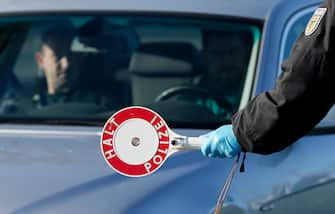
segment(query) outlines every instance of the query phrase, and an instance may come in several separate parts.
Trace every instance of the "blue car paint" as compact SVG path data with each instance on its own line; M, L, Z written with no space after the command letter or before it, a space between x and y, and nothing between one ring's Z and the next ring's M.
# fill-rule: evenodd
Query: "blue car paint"
M208 213L213 211L219 191L223 184L233 163L233 159L214 159L204 158L198 151L177 153L167 160L160 170L149 176L141 178L127 178L115 173L108 167L100 153L100 134L102 127L33 125L25 125L0 125L0 132L0 190L0 213L137 213ZM270 211L274 208L271 204L274 200L319 184L335 180L335 160L333 156L335 134L328 133L320 135L308 135L281 152L265 156L254 154L248 154L246 162L246 172L236 174L232 187L224 206L225 211L233 210L248 213L259 213L263 210ZM266 18L262 38L262 51L259 59L257 76L255 80L255 95L272 87L278 74L279 57L284 27L291 15L302 8L314 7L320 2L313 0L306 1L296 0L289 0L280 4L271 11L269 16L251 16L261 19ZM195 137L209 130L175 129L177 133ZM16 11L12 7L4 8L4 11ZM67 10L74 10L75 6L73 5ZM193 11L184 6L183 10ZM55 10L66 9L59 6ZM219 13L214 10L206 13ZM22 4L27 4L33 1L26 1ZM198 8L198 13L205 13ZM319 150L315 150L316 142Z
M94 0L96 1L84 0L72 0L74 1L62 0L55 1L49 0L21 0L19 4L14 0L7 0L0 3L1 4L0 12L4 14L11 13L20 14L25 13L48 12L48 13L55 12L80 12L84 11L109 12L146 12L156 12L180 13L184 14L191 13L198 13L204 15L220 15L242 17L263 20L268 13L268 9L274 6L279 0L248 0L248 7L241 7L241 5L245 4L246 0L236 0L232 1L228 0L211 0L210 5L208 2L201 0L175 0L165 1L145 0L141 0L141 2L135 3L131 0L116 1Z

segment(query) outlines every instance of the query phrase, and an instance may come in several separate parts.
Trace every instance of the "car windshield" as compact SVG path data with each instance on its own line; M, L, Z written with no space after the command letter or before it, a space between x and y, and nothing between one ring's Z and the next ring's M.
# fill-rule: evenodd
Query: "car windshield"
M158 16L140 15L98 16L77 14L73 16L12 16L0 18L0 118L9 121L29 121L74 123L96 121L101 123L118 110L124 107L135 105L148 107L158 112L171 124L178 126L208 125L228 122L233 113L237 111L243 103L243 99L249 98L256 61L260 27L252 22L216 17Z

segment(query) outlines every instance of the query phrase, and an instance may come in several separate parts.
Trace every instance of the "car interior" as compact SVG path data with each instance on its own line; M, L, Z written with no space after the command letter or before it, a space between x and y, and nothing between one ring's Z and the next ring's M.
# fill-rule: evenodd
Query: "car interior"
M43 98L47 87L46 78L43 72L39 70L34 59L34 55L41 45L40 37L43 27L51 25L53 21L64 17L52 17L48 19L21 21L21 37L11 42L7 49L0 46L0 50L4 49L0 57L7 62L0 64L2 81L6 82L2 87L0 114L5 117L26 117L52 120L52 119L90 119L103 121L119 109L132 105L146 106L158 112L168 121L175 124L198 124L203 125L223 123L228 122L233 112L237 110L232 108L227 101L218 101L217 97L205 87L199 87L195 84L201 77L206 75L208 66L203 51L204 31L220 32L224 34L227 30L225 25L213 23L211 25L186 19L180 23L173 19L166 17L161 19L151 19L147 17L135 18L92 16L84 16L80 17L65 17L70 20L76 28L76 34L71 44L71 52L70 59L72 68L80 71L75 86L81 91L87 91L98 95L93 103L74 101L47 105ZM226 112L220 116L218 110L214 111L209 106L219 109L224 106ZM223 84L217 80L209 83L208 87ZM238 31L247 27L237 25L236 29L232 28L228 31ZM8 35L12 33L8 29ZM3 69L7 66L7 72Z

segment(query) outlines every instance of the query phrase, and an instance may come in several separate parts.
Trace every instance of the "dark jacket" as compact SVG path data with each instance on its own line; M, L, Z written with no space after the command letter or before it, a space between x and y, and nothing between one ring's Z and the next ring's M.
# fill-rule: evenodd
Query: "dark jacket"
M257 153L267 154L282 150L308 132L325 116L334 103L335 97L335 54L334 50L335 36L335 0L328 0L319 6L320 9L316 10L305 30L300 36L296 42L287 61L282 64L283 71L276 83L275 87L271 90L261 94L253 99L245 108L234 115L232 121L235 135L245 151Z

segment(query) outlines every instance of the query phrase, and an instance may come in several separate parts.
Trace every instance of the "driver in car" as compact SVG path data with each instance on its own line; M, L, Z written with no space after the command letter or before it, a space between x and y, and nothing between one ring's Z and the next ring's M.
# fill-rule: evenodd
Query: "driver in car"
M39 92L33 96L33 101L38 107L51 104L70 102L84 102L97 103L99 99L97 95L91 93L84 89L78 87L78 83L79 69L74 69L74 64L71 58L71 45L76 33L75 27L73 26L71 22L64 21L60 21L46 28L46 30L42 33L40 50L36 52L35 59L43 77L38 86L37 85Z

